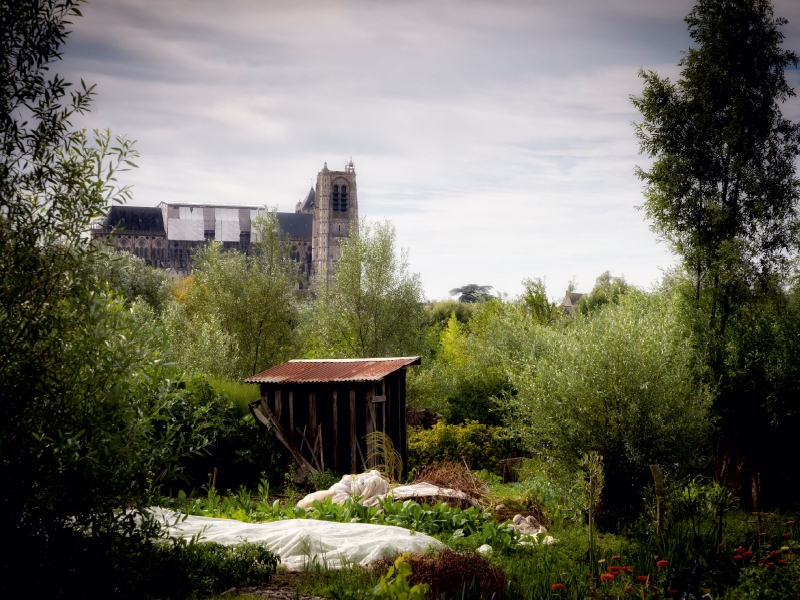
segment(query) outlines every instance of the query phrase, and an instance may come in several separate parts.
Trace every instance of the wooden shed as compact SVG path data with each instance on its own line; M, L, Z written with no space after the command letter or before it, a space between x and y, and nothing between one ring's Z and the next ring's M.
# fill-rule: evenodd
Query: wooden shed
M406 367L420 364L420 357L395 357L389 358L293 360L248 378L245 382L261 384L261 400L250 407L257 420L273 431L304 473L333 469L343 474L360 472L370 465L366 459L370 452L364 437L371 432L380 431L386 434L402 457L403 473L407 472L406 405Z

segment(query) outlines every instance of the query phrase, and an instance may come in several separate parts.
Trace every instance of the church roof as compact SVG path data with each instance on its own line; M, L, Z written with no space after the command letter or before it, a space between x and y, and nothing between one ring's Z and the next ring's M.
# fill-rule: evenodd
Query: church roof
M306 238L311 239L313 230L313 214L299 213L277 213L281 231L285 234L289 234L290 238Z
M300 210L304 211L309 210L313 210L314 206L315 196L315 191L313 187L311 187L305 199L301 202L301 206Z
M156 207L126 206L112 206L103 223L104 228L109 229L119 228L129 231L146 231L164 234L165 232L162 211Z

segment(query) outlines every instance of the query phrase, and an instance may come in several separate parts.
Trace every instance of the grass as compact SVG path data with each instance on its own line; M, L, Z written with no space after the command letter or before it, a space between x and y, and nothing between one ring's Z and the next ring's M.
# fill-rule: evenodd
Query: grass
M260 396L259 386L254 384L247 384L229 380L209 377L208 381L215 393L225 396L238 407L242 415L248 414L249 410L248 405L253 402L259 400Z

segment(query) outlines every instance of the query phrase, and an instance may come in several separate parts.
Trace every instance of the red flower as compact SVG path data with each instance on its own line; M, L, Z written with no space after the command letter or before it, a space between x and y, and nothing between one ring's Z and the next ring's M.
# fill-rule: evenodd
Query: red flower
M766 559L760 559L758 562L758 564L764 564L769 561L767 560L769 559L764 558Z
M669 566L669 562L666 560L658 560L656 564L659 569L668 567Z
M632 567L628 566L623 566L622 569L625 573L630 574L634 573Z
M560 590L563 588L564 588L564 584L560 583L556 583L551 586L551 589L555 591Z
M752 552L747 551L742 554L742 555L744 559L749 559L753 557L753 556Z
M789 533L784 533L783 532L782 537L786 539L790 538L791 534Z
M772 570L775 568L775 564L772 562L768 562L764 565L767 570Z
M768 558L772 558L776 557L780 555L780 552L778 551L771 551L768 556Z
M787 564L787 561L784 559L782 559L778 561L779 566L780 565L783 566Z
M611 557L611 560L619 560L621 557L619 555L615 555Z
M633 591L633 587L628 587L624 589L624 593L631 593L629 592Z
M613 575L615 574L608 573L604 573L600 575L600 580L604 582L609 581L613 581L615 576Z
M737 554L732 557L732 558L734 561L738 561L742 560L742 556L738 554Z
M611 573L615 574L616 575L620 573L621 567L613 565L606 568Z
M736 554L742 554L748 550L742 546L741 546L733 551Z
M793 520L789 520L785 523L788 525L794 525L795 523L795 521Z
M649 575L641 575L636 577L637 584L638 583L647 584L649 579Z

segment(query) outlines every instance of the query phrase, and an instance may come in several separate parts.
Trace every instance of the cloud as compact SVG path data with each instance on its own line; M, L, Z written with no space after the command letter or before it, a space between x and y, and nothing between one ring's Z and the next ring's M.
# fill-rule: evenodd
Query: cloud
M629 125L637 116L628 99L642 88L635 72L641 66L675 77L680 54L690 43L683 19L693 3L652 0L386 1L311 2L307 1L99 0L91 2L77 22L58 71L74 81L80 77L98 84L98 99L83 126L108 127L138 140L141 169L128 174L138 205L178 200L277 204L288 212L307 191L325 161L334 168L352 156L359 176L359 204L362 215L391 218L430 297L442 297L450 289L473 281L516 294L524 277L547 276L550 294L559 294L574 275L586 291L598 274L609 268L639 285L650 285L673 260L654 238L634 205L641 204L641 184L633 175L634 164L643 164ZM787 46L800 48L800 4L782 0L775 11L788 18ZM792 100L785 113L798 119L800 106ZM794 84L800 83L800 71L792 72Z

